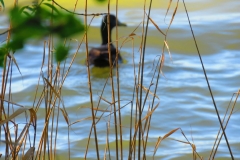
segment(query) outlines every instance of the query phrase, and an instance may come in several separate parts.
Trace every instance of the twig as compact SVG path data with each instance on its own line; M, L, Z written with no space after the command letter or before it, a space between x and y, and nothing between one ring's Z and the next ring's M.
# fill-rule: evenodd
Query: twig
M87 16L96 16L105 15L109 13L92 13L90 14L78 13L70 11L63 7L53 0L51 1L62 9L68 12L76 15Z

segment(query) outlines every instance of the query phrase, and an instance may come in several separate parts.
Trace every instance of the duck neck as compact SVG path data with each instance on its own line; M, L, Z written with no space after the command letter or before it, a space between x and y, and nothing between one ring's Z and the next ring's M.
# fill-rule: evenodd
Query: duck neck
M102 41L102 45L104 45L108 44L108 28L107 24L102 24L101 27L101 33ZM112 28L110 25L110 36L109 34L110 38L109 42L113 42L111 40L111 34Z

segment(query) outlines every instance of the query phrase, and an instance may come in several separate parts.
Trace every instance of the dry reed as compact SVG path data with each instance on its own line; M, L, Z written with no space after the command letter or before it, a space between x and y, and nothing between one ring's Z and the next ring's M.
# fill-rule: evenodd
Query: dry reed
M84 159L88 159L91 140L94 141L96 159L105 159L113 157L116 159L148 159L150 153L147 152L149 137L149 133L151 129L151 119L154 112L159 106L160 100L157 94L159 80L163 74L162 69L164 65L166 49L171 58L170 48L167 41L168 32L176 14L180 1L177 2L166 31L161 30L150 15L152 0L148 5L145 0L143 7L143 18L138 27L126 36L122 44L118 44L118 27L116 27L116 48L122 48L126 42L131 41L134 49L134 42L135 38L141 37L140 54L140 59L136 64L133 50L133 65L134 73L133 77L134 81L131 101L126 104L121 103L119 65L116 59L116 70L110 65L109 75L105 83L99 96L98 103L94 105L91 75L91 70L89 64L86 65L89 92L90 106L84 107L89 109L91 113L91 117L84 117L76 121L72 122L62 97L63 86L83 42L85 43L86 55L87 63L88 61L88 29L79 43L73 56L67 58L71 59L70 64L65 60L64 65L54 63L53 55L54 45L53 35L49 35L48 41L44 41L43 46L43 57L32 108L27 108L19 104L12 102L11 92L12 68L14 64L20 72L17 62L14 57L13 53L8 53L4 60L4 66L2 74L1 95L1 110L0 114L1 133L5 133L1 139L5 139L5 151L4 155L5 159L57 159L57 151L60 117L64 117L65 122L68 127L68 159L71 159L71 147L70 132L73 125L80 125L84 121L92 121L89 131L84 155ZM151 22L164 38L162 45L162 52L157 61L151 81L147 82L149 86L144 86L144 62L147 39L148 26ZM194 160L198 158L203 159L197 151L197 147L188 140L181 128L177 128L170 131L163 136L156 139L156 143L152 155L153 160L158 151L162 141L168 139L189 145L189 149L192 150ZM237 94L226 121L224 116L223 122L220 119L208 79L204 67L202 60L201 62L204 73L218 117L220 125L218 136L209 158L213 160L223 135L228 145L230 155L234 160L225 130L238 98L239 92ZM97 16L110 13L110 0L108 2L108 9L106 13L88 13L88 0L85 1L85 13L76 13L76 8L78 1L76 1L73 12L66 9L55 1L52 0L52 5L56 5L68 12L79 15L84 16L85 27L89 28L93 19ZM100 154L101 150L98 140L98 122L106 118L106 143L104 149L104 154ZM124 127L122 123L122 115L121 111L125 106L131 104L129 127ZM44 128L38 128L37 124L38 118L37 116L41 106L44 106L45 113ZM19 130L17 119L19 115L25 113L26 122L24 128ZM124 152L124 148L123 130L128 130L129 134L128 144L128 152ZM104 99L103 94L108 82L110 82L111 92L111 99ZM177 140L169 137L179 130L186 141ZM189 23L198 53L201 61L201 55L197 45L192 27L188 16ZM109 104L109 108L105 109L100 109L100 104L103 100ZM142 34L137 36L134 32L142 24ZM114 148L109 139L112 134L115 138ZM169 4L166 10L166 18L173 0L169 0ZM11 37L11 23L10 25L7 40L9 41ZM118 15L118 0L116 6L116 15ZM93 17L88 24L88 16ZM42 89L40 83L41 79L44 83ZM183 1L187 15L188 13L184 1ZM64 45L71 41L66 39ZM115 70L116 86L114 80L114 72ZM7 88L9 95L5 97ZM110 27L108 24L108 32L110 32ZM109 54L109 59L111 62L111 54ZM146 104L148 99L151 104ZM44 66L47 66L47 70L44 70ZM10 130L13 125L14 131ZM147 13L145 11L149 4ZM40 134L39 139L35 137ZM36 94L41 91L40 95ZM156 105L156 97L158 101Z

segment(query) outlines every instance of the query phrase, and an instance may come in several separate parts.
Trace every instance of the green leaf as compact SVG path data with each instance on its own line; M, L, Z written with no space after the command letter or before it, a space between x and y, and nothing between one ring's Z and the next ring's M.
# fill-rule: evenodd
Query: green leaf
M38 4L38 0L33 0L32 3L32 5L34 8L38 6L39 2Z
M64 14L66 15L62 15L55 18L55 21L51 27L51 32L56 34L60 36L62 38L66 38L71 36L77 33L80 33L84 31L84 26L82 22L80 21L74 16L70 14Z
M33 11L34 11L34 8L30 6L23 6L20 10L21 12L26 9L26 10Z
M9 14L12 21L11 20L14 29L15 26L19 26L17 25L24 23L26 19L26 16L24 16L21 14L26 7L24 7L21 9L17 7L16 7L12 9Z
M0 48L0 67L3 67L4 59L5 55L9 52L8 51L6 46L4 46Z
M22 12L27 16L32 16L28 13L30 12L24 11Z
M35 12L35 8L28 6L27 5L26 9L33 12L34 10Z
M33 39L37 39L45 37L47 35L52 34L61 38L59 39L62 40L65 38L68 38L73 35L79 33L83 32L85 29L83 23L79 19L79 18L72 14L66 12L62 12L58 11L55 7L48 3L43 3L46 7L39 6L35 8L30 8L32 7L27 6L20 8L16 7L10 10L10 14L12 26L12 34L11 41L8 46L12 50L17 50L23 48L26 43ZM55 55L56 61L60 62L66 58L70 50L59 44L56 49ZM55 11L53 14L50 8Z
M57 62L61 62L62 61L67 57L69 50L69 49L62 45L58 45L55 52L55 58Z
M2 0L0 0L1 3L4 9L5 5L4 7L4 1Z
M8 44L8 47L13 50L22 49L24 46L25 40L21 39L16 39L18 38L14 39Z
M58 13L59 13L59 12L56 7L51 4L47 3L42 3L54 11Z

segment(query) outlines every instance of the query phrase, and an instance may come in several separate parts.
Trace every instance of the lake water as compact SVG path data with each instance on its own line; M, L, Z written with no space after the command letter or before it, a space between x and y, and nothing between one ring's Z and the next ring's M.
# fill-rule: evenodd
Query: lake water
M204 75L184 9L183 3L179 2L178 10L168 33L167 40L170 49L171 58L166 50L163 71L164 75L160 76L158 87L156 94L157 98L155 104L160 103L158 107L154 112L152 117L147 152L147 159L152 159L155 144L159 136L163 136L173 129L181 128L190 142L195 144L198 152L204 159L208 158L220 126ZM240 1L236 0L229 1L225 0L218 0L206 1L193 0L186 2L193 29L206 71L218 110L222 119L233 94L238 91L240 84L240 58L239 54L240 48ZM32 107L41 67L43 48L43 39L33 44L27 44L24 49L15 54L21 73L21 75L14 65L12 73L12 82L11 87L12 101L27 107ZM72 123L78 120L91 116L90 109L83 107L90 107L87 69L84 63L85 59L85 45L83 44L80 49L63 86L62 93L64 105ZM124 43L120 51L125 62L119 66L120 92L121 106L128 104L132 99L134 84L133 52L136 67L139 61L139 50L142 31L141 25L135 32L134 47L131 41ZM148 88L151 82L155 67L162 50L164 36L150 23L147 40L145 60L144 79L144 86ZM139 24L142 20L143 14L143 6L137 1L128 2L123 0L119 5L118 16L121 22L127 23L128 27L118 27L119 37L124 37L119 40L119 46L123 41ZM70 132L71 150L71 159L83 158L91 124L91 120L85 120L71 126ZM192 159L192 148L188 145L168 138L162 142L156 154L154 159L175 159L179 160ZM237 102L226 130L227 136L235 159L240 159L240 106ZM165 32L176 4L175 0L166 18L164 20L168 2L154 1L150 16L158 26ZM92 90L94 105L97 104L108 74L108 69L99 69L92 67L91 73ZM67 124L60 113L57 148L58 159L64 159L68 153ZM131 105L126 105L121 111L122 117L124 148L124 159L127 159L129 136L129 126ZM98 46L101 42L99 28L102 16L94 18L88 33L88 42L90 47ZM103 118L97 125L97 130L102 160L106 141L106 124L109 113L105 113ZM231 159L225 140L223 137L215 159ZM38 137L40 137L44 124L45 111L43 102L38 113ZM74 37L78 41L71 41L70 45L72 49L66 64L68 67L74 53L76 52L78 43L82 38L82 34ZM97 5L91 2L89 13L98 13L107 12L106 8L107 4ZM103 96L108 101L112 102L111 87L111 82L108 80ZM87 159L96 159L96 155L93 135ZM112 120L110 136L111 148L115 147L115 138ZM186 141L182 133L178 131L169 137L182 141ZM105 109L110 106L107 102L101 101L100 108ZM44 80L40 80L40 88L37 95L39 99ZM1 23L0 28L2 32L9 25L5 23ZM149 95L145 110L151 102L153 95ZM5 144L1 143L0 148L3 154ZM1 15L0 20L6 22L6 17ZM84 13L81 5L77 12ZM115 9L111 6L111 12L115 14ZM116 38L114 28L112 40ZM20 117L19 121L24 123L25 119ZM46 77L46 63L43 69ZM58 3L65 6L66 1ZM113 149L110 156L115 156ZM1 42L6 38L2 35ZM154 85L150 90L154 92ZM156 84L156 76L153 83ZM116 75L113 80L116 81Z

